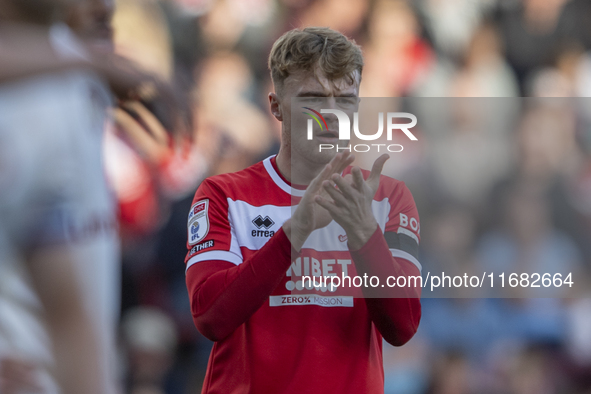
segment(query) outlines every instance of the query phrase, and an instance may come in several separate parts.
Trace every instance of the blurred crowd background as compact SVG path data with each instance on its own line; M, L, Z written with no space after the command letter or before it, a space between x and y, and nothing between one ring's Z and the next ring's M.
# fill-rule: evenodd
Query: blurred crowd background
M457 97L461 107L470 102L491 115L487 118L470 116L471 111L458 111L454 127L423 126L419 145L412 148L405 160L390 160L395 175L406 182L414 195L421 217L422 236L421 259L426 271L453 266L466 270L479 264L509 272L552 272L557 267L571 267L577 281L585 281L591 265L591 101L591 58L591 1L575 0L117 0L114 22L116 50L183 88L194 101L194 144L179 152L155 155L111 138L106 145L106 158L119 201L123 250L122 357L127 387L159 387L160 393L199 393L211 345L193 326L184 280L186 217L195 188L205 176L239 170L278 151L280 125L268 112L267 95L272 89L266 62L272 43L284 32L295 27L329 26L355 39L363 48L366 64L362 78L361 97L426 97ZM591 393L591 299L584 293L573 299L423 299L423 320L416 338L402 348L384 347L386 392L399 394L536 393ZM521 96L531 99L497 99Z
M364 97L410 97L441 107L441 96L467 110L455 112L454 127L419 123L419 143L390 170L409 185L421 214L422 242L420 255L425 271L454 266L463 271L478 265L510 272L551 272L556 267L571 267L575 281L586 281L591 268L591 98L591 56L591 1L580 0L116 0L114 22L116 52L138 63L140 67L175 85L191 98L193 141L170 148L108 132L105 141L105 159L109 180L118 198L122 256L122 300L120 332L120 377L129 393L199 394L212 343L200 335L193 325L185 283L186 219L196 187L207 176L240 170L278 151L280 124L269 114L267 96L272 89L266 61L273 42L283 33L295 27L329 26L353 38L362 46L365 62L360 95ZM591 291L572 298L538 299L423 299L423 319L417 335L401 349L383 345L387 394L500 394L591 393ZM478 106L489 118L471 116L470 105Z

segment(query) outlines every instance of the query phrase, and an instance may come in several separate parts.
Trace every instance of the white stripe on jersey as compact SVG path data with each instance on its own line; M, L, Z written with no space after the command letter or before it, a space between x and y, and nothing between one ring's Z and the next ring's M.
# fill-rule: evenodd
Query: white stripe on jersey
M281 188L285 192L294 196L301 197L305 194L305 190L296 189L291 187L290 185L286 183L276 171L271 162L271 158L275 156L275 154L265 159L263 162L265 168L276 185Z
M393 257L398 258L402 258L414 264L418 268L421 273L422 271L422 267L419 261L413 256L407 252L397 249L390 249L391 252Z
M397 231L398 234L404 234L414 239L417 243L418 245L419 241L419 240L417 236L411 231L403 227L399 227Z
M228 199L228 218L232 228L230 252L241 256L241 246L254 251L261 249L270 237L260 236L253 236L253 231L262 230L277 232L286 220L291 217L292 207L288 206L277 206L273 205L255 206L244 201ZM302 248L315 250L320 252L335 251L348 251L347 243L339 239L339 235L345 236L345 230L333 220L327 227L313 231L304 244ZM380 228L383 232L388 221L388 215L391 208L387 198L380 201L372 201L372 210ZM259 216L270 219L275 223L268 227L259 228L252 222Z
M253 236L251 231L263 230L276 232L279 231L284 222L291 217L292 206L278 206L272 205L254 206L244 201L238 200L233 200L228 197L228 218L232 228L232 236L231 251L235 252L236 248L240 255L240 247L245 247L254 251L261 249L271 237L257 236ZM273 221L273 225L266 227L258 227L252 222L260 215L263 219L267 217Z
M186 266L186 270L195 263L210 260L222 260L238 265L243 262L242 248L254 251L260 250L291 216L292 212L297 206L279 206L270 204L259 206L253 205L243 200L235 200L230 197L226 198L228 206L228 221L230 225L230 246L229 251L211 251L203 252L189 259ZM328 226L314 231L308 238L302 248L314 250L320 252L348 252L346 233L344 229L333 220ZM372 200L372 212L382 232L385 232L386 225L390 219L391 204L387 197L379 201ZM271 162L272 156L263 161L264 168L277 186L286 193L296 195L302 195L306 191L294 189L283 180L276 171ZM421 271L422 267L418 260L409 253L396 249L390 249L393 257L403 258L411 262ZM413 238L418 242L417 238L412 234Z
M230 243L230 253L237 257L233 257L229 261L237 265L241 264L243 260L242 253L240 247L241 246L238 240L236 229L236 224L230 218L231 214L229 209L228 211L228 220L231 228L230 235L231 236ZM228 199L228 203L230 203L230 199Z
M208 251L210 252L205 252L191 258L187 263L186 272L192 265L202 261L206 261L217 260L226 261L232 263L236 265L240 265L243 261L242 256L238 256L234 253L226 251Z

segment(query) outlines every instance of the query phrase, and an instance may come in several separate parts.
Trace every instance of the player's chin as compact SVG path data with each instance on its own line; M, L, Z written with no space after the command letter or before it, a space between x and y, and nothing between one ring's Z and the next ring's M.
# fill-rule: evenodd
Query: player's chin
M310 141L310 143L300 145L299 147L292 146L292 149L296 148L299 153L291 157L299 157L309 161L309 162L317 164L327 164L340 152L348 151L347 144L348 146L348 141L336 141L332 143L327 143L319 141Z
M309 153L312 161L316 163L323 164L328 164L337 154L342 149L336 150L336 144L333 148L327 147L323 147L321 144L320 146L316 146L314 150Z

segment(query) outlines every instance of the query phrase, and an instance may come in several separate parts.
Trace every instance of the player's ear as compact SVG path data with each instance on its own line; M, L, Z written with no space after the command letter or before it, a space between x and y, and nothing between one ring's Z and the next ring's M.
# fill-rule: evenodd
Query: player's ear
M276 93L272 92L268 95L270 107L271 112L275 118L279 121L283 121L283 119L279 98Z

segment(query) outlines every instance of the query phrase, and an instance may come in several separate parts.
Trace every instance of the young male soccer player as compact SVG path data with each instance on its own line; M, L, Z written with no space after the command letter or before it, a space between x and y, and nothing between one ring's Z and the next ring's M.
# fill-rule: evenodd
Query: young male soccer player
M237 173L219 175L206 179L198 189L188 219L188 246L186 278L194 321L200 332L215 342L210 358L203 393L383 393L382 338L397 347L406 343L417 331L421 310L418 291L409 290L405 298L342 298L338 306L326 304L327 297L316 297L314 302L299 302L297 297L289 297L293 288L302 289L302 283L293 282L296 272L310 270L310 262L316 262L315 271L326 273L377 277L421 275L416 253L418 246L418 214L411 194L402 182L380 175L386 156L377 159L370 174L350 165L354 159L349 153L319 152L319 143L338 144L336 120L327 116L327 131L316 131L312 140L307 140L305 130L291 130L291 99L295 97L310 103L319 100L334 104L343 100L357 100L363 64L360 48L340 33L327 28L308 28L288 32L274 44L269 61L275 92L269 94L271 112L282 124L282 141L279 154ZM291 185L307 185L305 190ZM292 214L292 201L298 204Z

